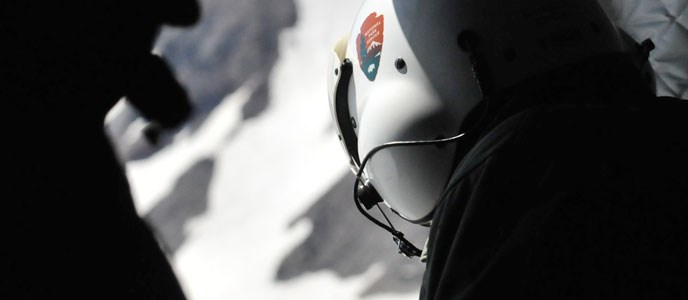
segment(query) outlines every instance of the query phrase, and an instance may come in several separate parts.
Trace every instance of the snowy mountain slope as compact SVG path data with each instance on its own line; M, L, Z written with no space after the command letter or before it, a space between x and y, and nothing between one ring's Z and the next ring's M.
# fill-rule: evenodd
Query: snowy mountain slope
M355 277L363 273L372 265L378 265L383 276L370 282L363 292L363 296L382 292L391 293L409 292L407 293L417 293L424 269L417 259L410 260L396 254L391 236L375 226L353 209L352 190L354 181L352 175L348 174L338 182L311 207L304 213L294 220L294 224L306 221L313 225L311 234L282 261L277 274L277 280L287 281L312 272L331 271L343 278ZM406 236L421 247L428 230L414 225L402 226L404 222L399 219L395 221L396 227L402 227ZM378 213L377 218L383 219Z
M256 91L242 109L242 118L248 118L258 115L268 104L269 78L278 56L278 36L283 29L292 26L297 18L294 0L202 0L202 20L191 29L182 29L168 28L161 33L156 44L155 52L167 58L194 103L194 115L187 125L187 129L194 130L204 122L207 115L222 101L225 96L233 92L250 80L257 84ZM141 124L133 130L126 127L139 116L131 107L120 107L115 117L111 117L110 132L118 141L118 152L125 161L145 158L156 152L161 147L150 147L145 141L140 133ZM160 146L165 146L171 142L170 137L175 131L164 136Z
M368 294L372 299L397 298L416 298L423 266L417 261L408 261L396 254L390 237L363 219L352 207L348 167L331 125L325 87L325 75L330 47L349 28L360 2L338 3L334 1L302 1L296 3L299 18L294 28L282 31L279 41L279 59L272 70L270 59L262 60L262 56L244 57L256 61L240 63L244 65L263 63L264 72L235 81L239 86L228 89L229 93L203 120L168 137L170 145L126 163L138 211L152 224L170 256L180 279L191 299L356 299ZM237 57L231 51L245 52L265 45L251 43L241 47L223 48L226 42L217 42L201 51L184 50L188 58L171 56L173 64L181 68L180 75L205 53L225 54L218 47L228 51L226 56ZM159 52L166 53L165 45L202 49L194 39L164 40L169 35L163 34ZM124 131L141 146L141 139L135 135L143 126L139 120ZM247 109L254 100L266 104L262 109ZM298 256L304 247L316 248L316 252ZM213 38L233 31L205 32ZM230 9L235 1L220 9L216 2L210 6L215 10ZM218 70L210 80L225 81ZM332 240L349 242L350 250L340 243L329 244ZM254 10L271 7L256 1ZM323 209L320 203L330 203L332 210ZM419 243L423 242L424 229L419 229ZM240 27L252 28L250 22ZM334 214L339 218L322 218ZM175 59L185 59L181 65ZM245 7L252 2L241 2Z

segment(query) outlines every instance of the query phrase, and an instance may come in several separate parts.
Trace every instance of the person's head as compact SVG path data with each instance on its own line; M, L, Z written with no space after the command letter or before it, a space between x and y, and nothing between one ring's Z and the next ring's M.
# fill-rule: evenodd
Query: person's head
M354 169L358 169L363 159L373 148L389 142L403 141L434 140L458 135L468 114L486 97L519 84L535 76L604 55L624 52L626 47L617 30L596 0L533 0L517 1L495 0L368 0L363 5L355 21L350 35L336 46L328 75L330 104L340 139ZM431 221L433 211L457 162L455 143L436 146L402 146L385 149L374 155L364 170L364 181L375 187L387 205L407 220L416 223Z

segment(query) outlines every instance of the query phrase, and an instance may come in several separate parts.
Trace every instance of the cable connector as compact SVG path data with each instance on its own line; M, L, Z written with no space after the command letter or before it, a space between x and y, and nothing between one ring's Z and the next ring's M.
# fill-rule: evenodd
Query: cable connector
M397 246L397 249L398 253L408 258L408 259L412 259L414 257L418 257L421 255L421 251L417 248L403 239L403 235L400 231L396 233L400 236L393 235L393 240Z
M379 203L383 202L383 200L379 194L368 179L364 181L360 181L357 186L355 193L356 197L358 197L360 201L367 210L369 210L375 206Z

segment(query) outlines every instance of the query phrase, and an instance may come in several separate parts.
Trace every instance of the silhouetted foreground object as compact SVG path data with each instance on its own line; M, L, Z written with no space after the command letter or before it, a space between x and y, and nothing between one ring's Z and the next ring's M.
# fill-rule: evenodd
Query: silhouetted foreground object
M434 216L428 246L428 259L421 299L685 299L688 295L688 222L685 217L688 212L688 165L685 117L688 113L688 102L671 98L656 98L642 89L642 83L629 80L633 71L611 64L609 59L591 62L599 68L588 68L590 82L606 82L609 90L593 90L581 85L575 89L542 93L540 84L494 97L493 101L503 103L500 110L491 116L492 125L481 132L479 140L457 167ZM569 69L533 81L542 83L567 77L576 72Z
M151 1L106 0L102 1L2 1L0 12L3 43L0 58L0 98L3 102L3 146L7 159L3 193L0 203L2 238L0 250L0 299L184 299L183 293L166 259L150 231L136 214L123 168L117 160L103 131L104 117L114 103L127 94L142 114L164 127L176 127L184 121L191 109L185 93L163 61L149 52L161 24L190 25L199 18L199 8L195 0Z

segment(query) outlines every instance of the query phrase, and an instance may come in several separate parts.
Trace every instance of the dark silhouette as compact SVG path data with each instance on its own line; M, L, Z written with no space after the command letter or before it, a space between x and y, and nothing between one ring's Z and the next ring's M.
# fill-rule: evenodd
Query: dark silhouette
M420 299L686 299L688 276L688 224L685 217L688 212L688 143L685 137L688 102L674 98L655 97L642 73L625 57L616 54L594 57L574 65L569 65L535 77L486 99L490 109L474 112L484 116L473 135L472 147L455 170L443 198L435 212L428 242L428 259Z
M296 6L293 0L260 0L246 1L202 0L202 19L190 30L165 29L161 34L156 44L157 49L166 59L175 71L179 80L183 83L194 105L194 114L185 125L184 129L192 133L206 122L206 117L224 98L249 82L255 89L242 111L243 119L246 120L259 115L269 106L270 76L279 56L279 34L295 24L297 17ZM152 147L142 138L133 143L120 143L116 145L123 160L145 159L172 141L173 131L169 131L162 135L156 147ZM118 115L116 119L118 124L130 124L137 116L136 112L128 111ZM124 135L126 130L116 125L110 133L116 137Z
M170 266L151 232L136 213L123 169L102 129L105 115L122 96L126 96L143 115L163 128L175 128L188 117L191 108L185 93L163 60L149 53L161 24L192 25L199 17L199 8L195 0L171 0L27 1L11 0L2 2L0 10L2 43L0 55L0 98L3 102L4 148L7 170L1 209L2 246L0 252L0 299L184 299L183 293Z

